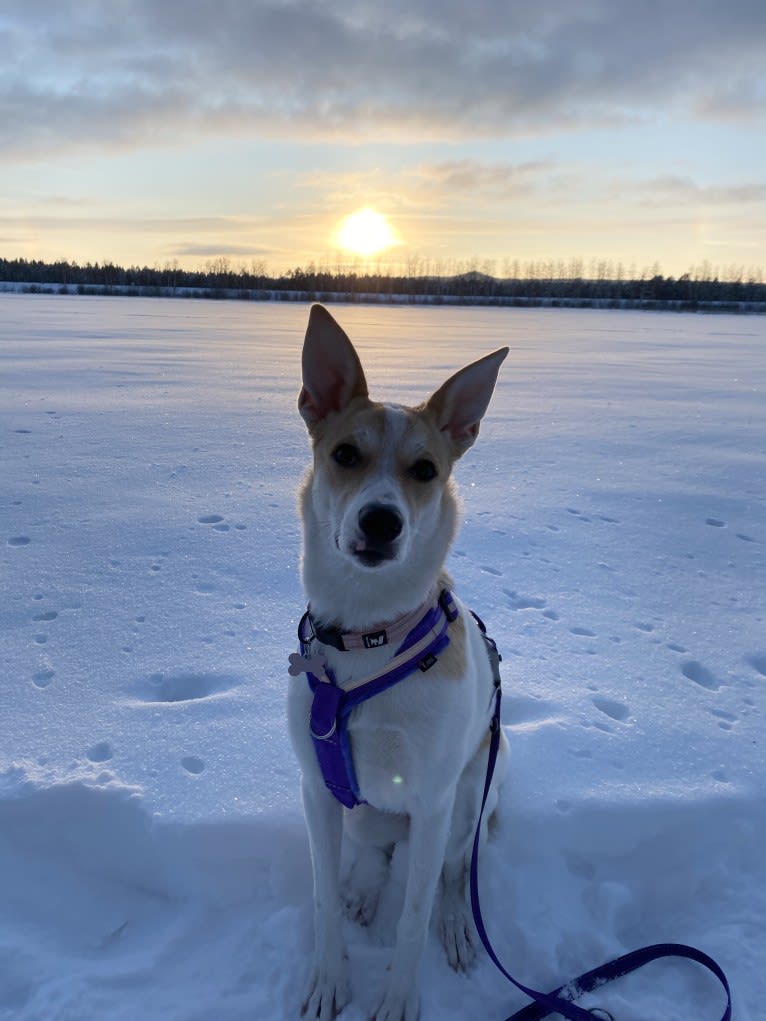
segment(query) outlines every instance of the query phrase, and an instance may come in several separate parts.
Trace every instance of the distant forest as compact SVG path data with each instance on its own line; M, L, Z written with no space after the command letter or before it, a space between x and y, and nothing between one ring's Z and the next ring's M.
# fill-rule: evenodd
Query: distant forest
M270 275L264 263L236 266L224 257L209 261L202 270L185 270L175 263L161 267L122 267L109 262L84 263L0 258L0 290L70 294L102 294L250 300L307 300L360 302L667 309L698 311L766 312L766 286L762 271L731 268L722 273L708 263L676 278L662 275L658 266L639 272L606 262L592 262L587 271L581 262L504 262L502 275L494 275L495 263L437 264L412 260L406 272L394 273L379 267L308 266L287 271L279 276Z

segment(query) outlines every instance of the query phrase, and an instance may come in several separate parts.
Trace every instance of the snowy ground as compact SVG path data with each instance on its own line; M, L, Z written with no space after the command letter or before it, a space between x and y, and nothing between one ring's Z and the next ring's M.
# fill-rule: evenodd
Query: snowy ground
M293 409L306 306L2 295L0 305L0 1013L1 1021L228 1021L296 1018L311 936L309 863L294 763L284 727L285 665L302 605L294 489L308 458L303 425ZM737 1021L762 1021L766 948L766 569L766 319L635 313L341 307L336 313L362 352L374 396L418 402L461 364L506 342L512 349L478 444L459 467L465 519L450 563L461 593L484 617L505 654L505 718L514 757L497 829L481 863L488 921L502 959L524 982L549 987L641 943L670 940L692 942L718 957L733 981ZM692 965L659 964L597 996L619 1021L719 1021L723 1001L715 981ZM469 977L453 975L433 938L423 968L423 1021L503 1017L522 1003L483 956ZM401 868L378 923L368 932L348 924L356 993L343 1021L365 1019L385 969Z

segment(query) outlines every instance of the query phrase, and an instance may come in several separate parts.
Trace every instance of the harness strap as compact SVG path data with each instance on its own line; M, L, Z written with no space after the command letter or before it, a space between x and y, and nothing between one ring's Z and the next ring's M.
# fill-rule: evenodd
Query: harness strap
M350 809L363 802L356 779L347 722L355 707L400 682L418 669L424 672L433 666L439 653L449 644L448 627L457 617L459 612L451 593L445 588L434 606L429 609L409 632L394 657L384 668L341 687L330 669L320 657L310 658L311 644L317 635L308 610L301 620L298 631L301 653L295 662L291 656L291 670L306 673L313 696L310 718L311 736L325 784L338 801Z
M683 944L665 943L648 946L621 956L590 971L548 993L537 991L520 983L507 971L497 956L489 938L481 913L478 884L478 863L482 819L494 772L499 747L501 731L500 721L501 689L496 686L487 771L480 811L473 845L470 869L470 896L475 925L482 943L491 960L504 976L518 989L534 1001L530 1004L506 1018L505 1021L538 1021L556 1012L570 1021L593 1021L595 1014L571 1001L606 983L633 972L658 959L674 957L692 960L706 968L716 976L726 993L726 1007L720 1021L731 1021L731 991L726 975L715 960L700 950Z

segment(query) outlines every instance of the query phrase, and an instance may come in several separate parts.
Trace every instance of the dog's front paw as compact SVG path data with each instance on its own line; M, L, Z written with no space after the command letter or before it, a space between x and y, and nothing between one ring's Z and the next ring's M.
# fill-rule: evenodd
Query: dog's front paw
M347 972L347 963L344 957L335 967L324 962L317 962L310 978L301 1010L301 1016L310 1021L332 1021L344 1008L350 1000L350 991Z
M348 891L344 894L343 901L344 913L349 920L363 927L370 925L376 913L379 900L379 890L358 890Z
M475 930L471 913L463 895L450 889L444 893L438 911L438 930L449 964L455 971L466 972L474 962L476 954L474 944L474 936Z
M473 925L464 913L442 915L439 921L439 929L440 937L445 949L449 965L457 972L466 972L474 962L476 954L473 942Z
M389 988L385 994L380 1004L373 1014L372 1021L418 1021L420 1013L420 1000L416 988L405 993L398 989Z

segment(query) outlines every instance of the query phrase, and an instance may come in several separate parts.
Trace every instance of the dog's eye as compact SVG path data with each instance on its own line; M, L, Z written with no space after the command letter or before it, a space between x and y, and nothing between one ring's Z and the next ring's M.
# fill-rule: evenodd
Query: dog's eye
M438 473L436 466L431 460L423 458L416 461L411 467L410 472L412 477L421 482L428 482L434 479Z
M344 468L353 468L361 461L361 454L358 448L352 444L348 443L341 443L333 452L332 456L336 463Z

